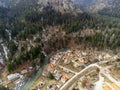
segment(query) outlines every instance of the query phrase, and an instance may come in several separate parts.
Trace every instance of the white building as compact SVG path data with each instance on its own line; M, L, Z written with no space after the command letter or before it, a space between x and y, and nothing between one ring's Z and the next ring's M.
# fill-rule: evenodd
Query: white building
M20 78L21 75L18 73L14 73L16 74L11 74L7 76L8 80L12 80L15 79Z

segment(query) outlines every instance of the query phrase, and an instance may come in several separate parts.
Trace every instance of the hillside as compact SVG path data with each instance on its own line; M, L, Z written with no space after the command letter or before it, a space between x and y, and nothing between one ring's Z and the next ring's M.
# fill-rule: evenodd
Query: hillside
M99 10L99 14L104 15L111 16L112 17L116 17L120 18L120 11L119 13L120 9L120 0L113 0L110 4L110 8L108 7L106 7L100 11Z
M99 40L97 41L100 42L101 42L102 36L106 37L103 34L104 30L111 30L109 38L107 37L108 40L112 34L113 33L120 32L116 31L120 28L120 25L119 20L114 19L114 18L105 17L97 16L99 17L93 16L83 11L82 12L82 6L80 9L76 9L78 8L75 4L87 6L92 5L94 5L92 4L96 2L93 0L89 1L86 0L86 2L82 0L81 3L79 0L79 2L75 0L69 1L71 0L57 0L59 1L51 0L41 0L37 1L29 0L30 1L22 0L24 1L20 1L17 3L12 2L12 4L8 4L12 7L1 7L1 12L0 14L1 18L0 27L1 25L1 30L0 34L3 39L7 40L7 44L9 44L9 37L6 31L6 29L10 31L8 32L11 32L11 38L17 42L22 41L20 40L25 41L29 39L37 33L42 31L43 29L47 29L47 27L60 27L62 28L58 28L62 33L66 33L64 37L60 37L60 36L56 38L52 37L47 40L49 41L46 41L47 45L45 50L48 51L51 49L54 51L58 49L64 48L66 45L66 48L69 47L67 39L64 38L71 38L71 34L77 33L76 34L72 40L77 41L73 43L79 42L80 43L82 39L84 39L83 43L86 42L86 41L91 43L90 45L95 44L97 44L93 46L97 46L100 44L92 42L94 41L91 42L93 33L91 34L92 33L88 34L91 36L85 36L85 38L80 36L76 36L79 35L81 33L86 34L86 32L81 32L87 29L90 30L99 30L101 31ZM119 40L117 40L114 46L108 41L103 41L105 42L109 42L110 43L105 43L105 45L101 45L101 47L105 47L108 46L109 48L118 47L119 45ZM102 2L109 6L107 0L106 2L101 0L101 2L96 1L97 4ZM12 55L9 56L12 57L13 57L15 53L15 50L13 53L13 50L10 50ZM51 30L48 30L50 34L52 35L52 34ZM118 39L119 36L115 36L117 37L113 37ZM54 43L54 45L50 43L50 42ZM64 44L63 46L63 42L67 42ZM47 50L48 47L52 47L48 49ZM7 3L7 2L4 1L4 3ZM94 33L98 34L96 32L96 31ZM56 34L57 37L57 33L54 34L55 35ZM96 36L97 35L93 36L96 37ZM58 41L58 43L55 42ZM80 38L80 42L79 40ZM54 46L55 44L55 48Z
M105 15L113 17L120 17L120 12L119 14L120 8L120 1L118 0L56 0L58 1L54 0L34 0L34 3L37 3L39 7L40 12L43 8L43 7L48 6L52 6L55 10L63 13L68 12L75 13L82 12L97 13L101 15ZM0 0L0 6L6 7L10 8L18 6L23 4L24 5L25 3L29 3L32 1L25 0L19 1L21 0Z
M75 3L80 9L81 7L81 10L86 12L93 13L99 13L101 15L105 15L113 17L120 17L120 12L119 14L120 8L120 0L72 0L74 4Z
M70 53L78 56L76 58L72 54L73 58L69 58L68 56L68 60L63 57L67 61L74 58L77 63L81 64L85 63L85 67L90 64L99 61L95 56L94 60L93 57L98 54L92 50L103 51L107 49L111 50L115 53L119 52L120 46L120 20L118 17L120 16L119 11L119 3L120 1L116 0L0 0L0 57L0 61L3 61L3 63L0 63L0 68L2 72L0 75L0 79L5 82L4 86L7 85L12 89L18 90L20 88L25 84L28 79L28 84L31 78L37 75L41 75L44 68L49 62L55 59L60 59L59 54L53 59L49 59L54 53L61 51L72 50L76 49L87 50L88 55L81 51L77 53L79 53L81 53L82 57L87 56L81 63L76 59L82 59L78 54L73 52ZM9 75L14 73L20 73L26 78L22 78L20 82L22 84L18 84L17 83L15 87L15 82L10 82L7 77ZM75 64L75 70L79 69ZM34 79L33 79L32 83L35 82ZM20 89L23 90L29 90L27 89ZM32 85L28 85L28 89L29 87ZM53 67L54 65L49 64ZM51 63L56 63L55 61ZM68 55L72 56L68 53ZM103 60L105 59L100 59ZM109 63L104 63L107 64Z
M9 42L9 38L8 35L5 30L7 29L11 32L11 36L13 40L15 37L18 41L21 40L26 41L26 39L30 37L32 34L32 33L36 34L38 31L42 31L41 28L43 29L44 28L53 26L60 26L63 32L65 32L67 37L71 34L80 32L85 29L102 30L115 30L115 31L119 29L120 27L119 19L117 20L113 18L97 16L99 17L93 16L91 15L86 12L85 14L84 10L88 10L87 9L87 7L92 7L94 6L98 13L99 13L102 15L106 14L101 10L106 10L101 8L103 8L119 7L117 5L119 1L114 1L114 3L110 3L114 0L105 0L107 1L99 0L98 1L92 0L82 0L78 1L74 0L57 0L59 1L51 0L43 0L35 1L31 0L27 1L28 0L17 1L11 2L13 1L9 0L9 2L1 0L6 6L8 3L9 7L1 7L0 18L1 19L0 24L1 29L0 34L3 39L7 39L8 43ZM116 44L116 46L119 46L118 40ZM104 3L104 7L100 7L102 3L103 5ZM107 46L112 47L111 45L107 45ZM54 43L57 40L53 40ZM116 4L112 6L111 4ZM79 4L80 10L78 7ZM84 5L84 9L83 8Z
M71 13L79 12L83 12L96 13L102 15L106 15L112 17L120 17L120 12L119 14L120 8L120 1L118 0L56 0L58 1L54 0L38 0L39 5L46 6L51 6L58 11L63 12L73 12Z
M96 12L103 9L107 7L110 7L110 4L108 4L112 1L108 0L73 0L73 1L77 6L81 7L83 11L94 12Z
M38 0L38 4L44 7L45 6L52 6L55 10L63 13L68 12L72 12L73 13L77 12L81 12L79 8L77 8L75 4L70 0Z

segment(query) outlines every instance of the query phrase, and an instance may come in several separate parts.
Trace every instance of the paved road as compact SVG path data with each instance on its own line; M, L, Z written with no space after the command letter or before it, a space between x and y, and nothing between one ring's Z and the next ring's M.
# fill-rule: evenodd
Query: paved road
M102 68L96 64L92 64L90 65L75 75L70 79L68 79L70 80L66 82L60 89L61 90L68 90L69 86L70 86L82 76L86 73L92 69L92 70L98 68Z
M117 80L110 75L109 73L110 71L108 69L112 67L112 65L111 66L107 66L108 67L102 68L101 72L104 76L107 77L109 80L115 84L120 88L120 81ZM107 70L108 70L108 71ZM107 72L106 71L107 71Z
M60 65L58 65L61 69L62 67L64 71L74 73L72 74L77 74L77 72L72 71L72 70L67 68Z
M101 71L99 74L99 80L98 81L94 83L94 90L102 90L103 88L104 78L101 74Z
M115 80L110 74L107 74L104 72L101 73L106 76L109 80L115 84L120 88L120 81Z

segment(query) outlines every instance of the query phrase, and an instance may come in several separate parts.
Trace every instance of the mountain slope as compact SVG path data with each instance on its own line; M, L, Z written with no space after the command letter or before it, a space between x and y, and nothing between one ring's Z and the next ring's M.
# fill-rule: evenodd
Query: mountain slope
M106 7L110 7L110 2L113 0L72 0L76 5L80 7L84 10L86 11L86 10L90 12L96 12L105 8Z
M120 0L56 0L58 1L54 0L38 0L38 4L44 7L45 6L51 6L56 10L62 12L70 12L74 13L79 11L80 12L85 12L94 13L98 13L102 15L106 15L114 17L120 17L120 12L119 14L120 8Z
M110 2L110 7L106 7L100 11L98 13L102 15L108 15L106 16L116 17L120 18L120 0L112 0L111 4Z
M75 7L77 6L70 0L38 0L38 4L44 7L45 6L52 6L55 10L63 13L64 12L74 12L72 13L76 12L80 12L80 9Z
M50 5L54 7L55 8L62 9L69 10L74 8L74 10L76 6L87 6L92 2L94 1L92 0L38 0L38 4L46 6Z
M0 6L9 7L17 5L20 1L21 0L0 0L0 4L2 4Z
M34 0L34 2L38 2L39 10L43 10L42 9L47 6L52 6L55 10L63 13L66 12L76 13L77 12L85 12L94 13L98 13L102 15L106 15L116 17L120 17L120 12L119 14L120 8L120 0ZM22 8L23 5L22 4L29 2L29 0L0 0L0 6L8 7L10 8L14 7L19 6L21 5Z
M106 15L114 17L120 17L120 12L119 14L120 8L120 0L73 0L71 1L84 11L86 12L93 13L98 13L102 15Z

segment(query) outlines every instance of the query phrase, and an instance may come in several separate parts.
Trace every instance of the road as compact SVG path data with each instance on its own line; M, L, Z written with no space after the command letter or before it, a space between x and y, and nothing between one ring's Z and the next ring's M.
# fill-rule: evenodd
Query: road
M106 76L109 80L115 84L120 88L120 82L114 79L110 74L107 74L104 72L101 73Z
M94 86L95 84L94 89L95 90L102 90L103 89L104 77L103 78L100 72L99 75L99 80L96 82L95 82Z
M67 72L70 72L74 74L77 74L77 72L72 71L72 70L67 68L60 65L58 65L60 68Z
M112 82L118 86L120 89L120 81L119 81L112 77L109 73L111 71L107 70L113 66L111 65L112 66L108 66L106 67L101 69L101 73Z
M80 72L73 76L71 79L70 79L60 88L60 90L68 90L70 86L82 76L84 76L86 73L88 73L89 71L94 69L94 70L98 68L103 70L101 70L100 74L99 74L99 77L100 77L99 81L96 83L96 90L100 90L100 89L98 89L98 87L100 84L102 85L101 82L103 82L104 80L103 77L100 74L102 74L105 75L108 79L111 80L113 83L115 83L116 85L120 87L120 82L116 81L113 77L110 76L111 75L104 72L105 69L110 68L111 66L108 66L109 67L103 68L99 66L96 62L95 64L92 64L86 67L86 68L79 72ZM102 86L99 87L102 88ZM97 85L97 84L99 84ZM102 90L102 89L101 90Z
M84 73L86 73L92 69L93 71L93 69L102 68L96 64L92 64L88 66L84 69L75 75L64 84L60 89L61 90L68 90L69 86L70 86L82 76L86 74Z

